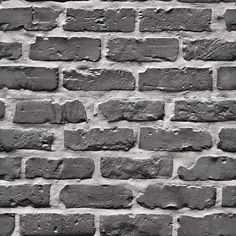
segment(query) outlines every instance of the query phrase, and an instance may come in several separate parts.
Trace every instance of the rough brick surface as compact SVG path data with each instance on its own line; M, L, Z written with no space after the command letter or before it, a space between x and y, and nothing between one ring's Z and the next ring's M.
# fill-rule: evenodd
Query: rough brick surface
M101 130L97 128L93 128L95 129L87 130L80 129L73 131L75 130L65 130L64 135L64 141L65 147L74 150L89 150L93 151L106 150L123 150L127 151L134 146L135 141L134 132L132 129L123 128L115 129L107 129Z
M124 215L106 216L102 216L100 222L101 226L100 230L101 236L116 235L122 236L131 235L139 236L143 235L150 236L171 236L171 232L172 228L171 226L172 222L171 216L165 215L156 215L152 214L148 215L141 214L137 215Z
M156 157L149 159L135 159L120 157L117 158L113 157L103 157L101 160L101 172L102 176L106 178L117 179L128 179L130 178L137 179L170 178L172 175L173 167L173 163L171 158L167 157Z
M200 210L202 209L211 207L215 205L216 191L213 187L204 187L182 186L175 186L167 185L163 186L153 185L149 185L145 191L144 194L137 198L137 202L144 207L152 209L158 208L157 207L165 209L180 209L184 207L187 207L191 209L196 209Z
M58 85L58 73L57 69L52 68L34 67L14 67L0 66L0 89L6 88L19 90L20 89L25 89L35 91L51 91L57 89Z
M75 9L69 8L71 9L67 9L67 19L66 23L63 28L70 31L84 31L107 32L132 32L135 27L135 13L134 9L115 9L117 10L109 9L97 9L91 10L79 9Z
M225 156L204 156L199 158L196 162L191 168L187 168L183 166L179 166L178 172L180 179L187 181L196 181L217 180L221 181L230 180L236 179L236 175L235 171L236 165L236 159Z
M4 117L5 115L5 106L4 102L0 101L0 119Z
M227 187L223 187L222 192L222 206L225 207L236 207L236 190L235 186L225 186Z
M14 207L23 206L21 207L31 206L36 208L40 208L49 207L50 205L49 198L50 200L50 185L15 185L11 186L0 186L0 207Z
M114 121L126 120L131 121L149 121L163 119L164 115L164 102L160 101L149 100L139 101L138 101L116 100L109 100L109 101L99 104L98 107L101 112L101 113L107 120L111 122Z
M226 129L222 129L219 134L220 141L217 146L221 149L228 152L236 152L236 129L224 128Z
M31 179L32 178L41 177L47 179L82 179L91 178L94 170L94 163L91 159L83 158L66 158L54 160L49 160L45 158L30 158L30 159L26 161L26 166L25 175L26 177Z
M63 85L66 89L71 90L94 91L99 91L122 90L135 90L135 79L131 72L119 70L94 69L84 69L80 70L63 71Z
M148 38L144 40L140 39L133 38L129 39L125 38L115 38L117 39L112 39L108 41L108 46L107 59L114 61L121 62L128 62L126 61L135 62L151 62L158 61L156 62L167 61L174 61L177 59L179 48L179 43L177 39L173 38Z
M175 104L174 116L172 118L173 121L186 121L201 122L226 121L235 120L236 118L236 101L234 100L228 100L216 102L217 101L212 101L204 102L197 100L195 101L176 101Z
M33 236L40 235L45 236L56 235L60 235L64 236L68 235L89 236L93 236L95 232L94 220L94 216L91 214L70 214L66 215L54 214L26 214L21 216L20 217L20 229L21 235L25 236L29 236L29 235Z
M0 224L1 232L0 234L5 236L11 236L15 228L15 218L14 214L1 214L0 217Z
M199 236L206 235L210 236L221 235L234 235L236 231L236 216L233 214L215 214L211 215L208 215L204 217L181 216L179 220L180 227L178 230L178 236Z
M236 79L235 81L236 73L236 67L220 67L217 71L217 88L221 90L235 90L236 88Z
M204 149L209 149L212 145L212 140L210 135L208 132L200 131L196 131L190 128L185 128L173 130L155 129L148 127L142 127L140 131L140 137L139 148L146 150L172 151L200 151Z
M80 61L84 60L91 61L98 61L100 58L100 44L101 44L99 39L85 38L79 38L73 37L69 38L57 37L52 37L46 38L40 37L36 37L35 43L31 44L30 49L29 57L33 60L46 61Z
M13 122L18 123L26 123L39 124L47 122L59 124L68 123L77 123L86 121L87 117L85 109L82 103L78 100L68 101L63 104L53 103L49 101L38 101L25 101L17 103L14 117Z
M139 74L139 90L142 91L158 90L165 91L173 92L188 91L197 91L212 90L212 73L209 69L199 68L183 68L185 69L169 68L160 69L154 68L149 68L144 72Z
M236 29L236 10L234 9L227 9L224 15L225 25L226 23L226 28L230 31L235 31Z
M106 185L102 186L78 185L66 185L62 190L60 194L60 198L67 208L102 208L113 209L130 208L132 204L131 203L133 196L132 191L128 189L123 186L112 186Z
M149 8L141 12L141 17L140 24L139 28L142 33L146 31L150 32L171 31L176 31L180 30L201 32L202 31L210 31L211 15L211 9L202 9L180 8L173 8L166 11L162 9L153 9Z
M21 168L21 158L19 157L7 157L3 158L0 158L0 179L12 181L20 178Z
M0 59L3 59L16 60L20 58L22 54L22 45L21 43L13 42L12 43L0 42Z

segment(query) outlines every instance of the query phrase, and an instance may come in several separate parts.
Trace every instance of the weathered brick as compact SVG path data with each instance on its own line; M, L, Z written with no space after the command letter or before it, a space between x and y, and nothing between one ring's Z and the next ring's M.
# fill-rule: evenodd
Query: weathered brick
M172 176L173 166L173 162L172 158L164 157L155 157L148 159L134 159L122 157L102 157L101 162L101 172L102 176L106 178L117 179L127 179L131 178L136 179L143 179L164 178L169 178Z
M114 235L125 236L131 235L140 236L144 235L147 236L171 236L172 226L172 217L168 215L157 215L151 214L147 215L141 214L136 215L117 215L101 216L100 223L100 230L101 236L116 236Z
M56 10L52 8L41 8L36 7L32 8L10 8L0 9L0 30L6 31L19 30L24 29L28 31L33 30L51 30L57 26L57 24L56 20L59 14L60 13Z
M32 2L39 2L37 1L42 2L52 1L55 2L60 2L64 3L62 2L73 1L90 1L88 0L27 0L25 1Z
M180 101L175 101L175 106L174 115L171 119L171 120L176 121L183 121L204 122L210 122L225 121L236 120L236 100L215 101L211 101L203 102L198 100L190 101L178 100Z
M236 42L231 42L220 39L201 39L193 41L185 41L183 51L184 55L184 59L188 60L189 61L195 59L193 60L214 61L231 61L236 60Z
M188 91L186 90L193 91L197 91L212 90L212 83L213 79L211 70L207 68L185 68L181 69L175 68L162 68L164 69L149 68L144 72L139 74L139 90L142 91L159 90L173 92Z
M80 69L82 70L77 70L63 71L63 87L69 90L73 90L96 91L100 91L121 90L135 90L135 79L131 72L119 70L94 69Z
M1 236L11 236L14 231L15 227L15 215L13 214L1 214L0 216L0 220Z
M235 0L178 0L179 2L188 3L212 3L227 2L235 2Z
M0 207L14 207L23 206L21 207L31 206L35 208L39 208L48 207L50 206L50 185L15 185L11 186L0 186Z
M134 121L147 121L162 120L164 116L164 103L163 101L155 100L147 100L133 101L125 100L113 99L99 104L98 107L102 115L110 122L123 120Z
M21 43L13 42L12 43L0 42L0 59L4 59L15 60L19 59L22 55L22 45Z
M29 57L33 60L46 61L80 61L84 60L89 61L98 61L100 58L100 53L101 55L100 48L101 44L100 39L95 39L82 37L82 38L73 37L69 38L59 37L51 37L47 38L41 37L36 37L35 43L31 44L30 47Z
M236 67L220 67L217 71L217 88L221 90L235 90L236 88Z
M187 168L182 166L179 167L178 172L180 179L187 181L197 181L214 180L223 181L236 179L236 175L235 171L236 167L236 159L225 156L204 156L199 158L196 162L191 168Z
M57 214L48 214L26 214L20 216L20 232L22 236L50 236L55 235L66 236L70 235L83 236L93 236L95 232L94 219L94 215L90 214L69 214L65 215Z
M222 188L222 206L225 207L236 207L236 187L234 186L226 186Z
M119 185L115 186L107 185L98 186L100 185L67 185L60 191L60 198L67 208L100 208L113 209L130 208L133 197L132 191L123 186Z
M89 150L93 151L106 150L123 150L127 151L134 146L135 140L134 131L130 129L126 128L108 129L101 130L98 128L87 130L82 129L72 130L64 130L64 143L65 147L74 150Z
M215 205L216 193L216 189L211 187L204 187L182 186L166 185L162 186L154 185L149 185L146 189L143 195L137 198L137 202L142 206L146 208L154 209L158 207L165 209L180 209L186 207L192 209L196 209L200 210L211 207Z
M20 178L21 168L21 157L7 157L3 158L0 158L0 179L11 181L15 180Z
M94 163L92 159L86 158L65 158L53 160L52 159L40 158L31 158L26 161L26 167L25 174L26 178L32 178L41 177L47 179L84 179L91 178L94 170Z
M4 117L5 115L5 103L2 101L0 101L0 119Z
M236 129L230 128L225 128L221 130L219 134L220 141L217 146L218 148L223 150L225 151L232 152L236 152Z
M223 16L224 18L227 30L231 31L235 31L236 29L236 9L227 9Z
M179 45L179 41L175 38L153 38L141 39L129 38L131 39L123 38L118 38L114 39L110 39L107 46L108 50L106 57L110 60L120 62L129 62L127 61L136 62L151 62L158 61L156 62L167 61L174 61L178 58Z
M5 151L7 152L19 149L28 149L41 150L45 150L50 151L53 140L53 135L52 133L48 133L44 131L32 130L33 129L27 130L7 129L0 129L0 151Z
M85 109L82 103L78 100L68 101L63 104L55 103L48 101L33 100L31 101L24 101L16 103L16 108L13 121L15 123L28 123L32 124L34 123L39 124L48 122L53 123L59 124L68 123L77 123L86 121L87 117Z
M149 127L142 127L140 130L140 137L139 148L146 150L151 150L174 151L200 151L204 149L209 149L212 145L212 139L209 133L204 131L195 131L191 128L184 128L172 130L156 129Z
M75 31L85 31L106 32L130 32L134 31L135 25L135 9L95 9L91 10L83 9L76 9L68 8L66 14L67 18L66 19L66 24L63 26L64 30Z
M196 31L194 32L210 31L211 16L212 12L211 9L203 9L181 8L172 8L168 10L158 9L149 8L141 11L140 25L139 28L141 32L145 32L145 31L149 32L172 31L176 31L180 30L187 31Z
M180 226L178 229L178 236L201 236L205 235L210 236L223 235L227 235L234 236L236 231L236 215L232 214L225 214L221 213L223 214L218 214L208 215L201 217L181 216L178 221L179 221Z
M14 67L0 66L0 89L6 88L19 90L20 89L26 89L34 91L44 91L42 90L51 91L57 89L58 85L59 78L58 75L58 70L54 68L32 67Z

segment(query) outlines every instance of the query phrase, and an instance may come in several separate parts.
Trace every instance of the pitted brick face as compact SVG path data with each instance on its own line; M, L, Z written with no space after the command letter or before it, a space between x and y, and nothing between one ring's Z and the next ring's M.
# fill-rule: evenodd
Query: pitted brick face
M236 0L44 0L0 0L0 192L0 236L232 236L236 236L235 216L236 200L236 51Z

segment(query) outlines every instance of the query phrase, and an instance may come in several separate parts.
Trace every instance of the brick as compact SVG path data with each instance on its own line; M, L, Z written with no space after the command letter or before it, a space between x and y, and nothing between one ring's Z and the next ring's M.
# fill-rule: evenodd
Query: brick
M96 185L67 185L60 191L60 200L65 204L66 208L94 208L115 209L130 208L133 197L132 191L123 186L119 186L103 185L102 186Z
M199 32L206 31L211 31L210 27L211 21L211 17L212 11L209 9L202 9L180 8L172 8L168 10L149 8L141 11L140 24L139 28L141 32L150 32L173 31L180 31L178 30L189 31Z
M35 91L52 91L58 88L58 84L59 79L58 74L58 70L54 68L32 67L14 67L0 66L0 89L6 88L11 89L17 89L15 90L25 89Z
M26 161L26 167L25 174L26 178L30 178L30 179L38 177L41 177L47 179L84 179L91 178L94 170L94 163L92 159L88 158L65 158L53 160L52 159L40 158L31 158Z
M21 168L21 157L6 157L4 158L0 158L0 179L6 180L8 181L12 181L20 178Z
M107 129L101 130L98 128L87 130L82 129L72 130L64 130L64 142L65 148L68 148L72 150L88 150L92 151L107 150L122 150L127 151L134 146L135 142L135 138L133 130L127 128Z
M155 157L148 159L134 159L122 157L102 157L101 162L101 173L103 177L113 179L130 179L128 178L137 179L146 179L165 178L169 178L172 176L173 166L173 162L172 158L164 157Z
M81 70L77 70L63 71L63 87L69 90L73 90L78 91L76 90L91 91L100 91L123 90L135 90L135 79L131 72L119 70L94 69L83 69Z
M179 218L179 222L180 226L178 229L178 236L201 236L205 235L210 236L223 235L227 235L234 236L236 231L236 215L232 214L225 214L221 213L223 214L218 214L208 215L201 217L182 216Z
M141 214L136 215L117 215L101 216L100 223L100 230L101 236L111 236L115 235L124 236L130 235L141 236L143 235L148 236L171 236L172 226L171 228L172 222L172 217L168 215L157 215L151 214L147 215Z
M33 60L46 61L80 61L84 60L89 61L98 61L100 58L100 45L101 47L100 39L84 38L86 37L79 38L73 37L69 38L59 37L51 37L47 38L41 37L36 37L35 43L31 44L30 47L29 58Z
M98 105L98 109L99 109L101 114L110 122L123 120L134 121L147 121L162 120L164 116L164 103L163 101L155 100L146 100L134 101L124 100L112 99L114 100L109 100L105 102Z
M42 2L52 1L55 2L60 2L64 3L62 2L73 1L89 1L87 0L27 0L25 1L32 2L39 2L37 1Z
M15 227L15 215L13 214L1 214L0 217L0 221L1 235L4 236L11 236L14 231Z
M3 101L0 101L0 119L2 119L5 115L5 105Z
M212 180L223 181L232 180L236 179L236 175L235 171L236 165L236 159L225 156L204 156L199 158L191 168L187 168L182 166L179 167L178 172L180 179L187 181L201 181Z
M221 90L235 90L236 88L236 67L220 67L217 71L217 88Z
M223 17L225 21L226 27L228 31L235 31L236 29L236 9L227 9L224 14Z
M219 134L220 141L217 145L218 148L223 150L224 151L232 152L236 152L236 129L226 128L225 128L221 130Z
M26 149L41 150L45 150L50 151L53 140L53 135L52 133L48 133L44 131L32 130L34 129L27 130L7 129L0 129L0 151L7 151L5 152L13 151L19 149Z
M213 79L211 70L207 68L185 68L181 69L175 68L165 68L161 69L153 68L149 68L144 72L139 74L139 90L142 91L158 90L171 92L190 91L199 91L212 90L212 83Z
M178 0L179 2L186 3L213 3L226 2L224 3L231 2L235 2L235 0Z
M71 235L82 236L93 236L95 232L94 219L94 215L90 214L68 214L66 215L45 213L43 214L26 214L20 216L20 232L22 236L39 236L37 235L46 236L58 235L65 236Z
M225 207L236 207L236 187L234 186L226 186L222 188L222 206Z
M203 122L210 122L225 121L236 120L236 100L215 101L211 101L203 102L198 100L190 101L178 100L180 101L175 101L175 105L174 116L170 119L173 121L182 121Z
M19 59L22 55L22 45L21 43L11 42L13 43L0 42L0 59L4 59L15 60Z
M63 104L55 103L48 101L33 100L31 101L24 101L16 103L16 108L13 121L15 123L21 123L40 124L48 122L57 124L72 123L77 123L86 121L87 117L85 109L82 103L78 100L68 101Z
M22 207L31 206L35 208L40 208L49 207L50 205L50 185L28 185L24 185L2 186L0 186L0 207L9 207L9 208L21 206Z
M144 150L173 151L201 151L204 149L209 149L212 145L212 139L209 133L204 131L195 131L191 128L184 128L172 130L156 129L149 127L141 127L140 132L140 137L139 148Z
M60 13L56 10L52 8L41 8L36 7L32 8L14 8L0 9L0 30L7 31L19 30L23 29L28 31L35 30L41 30L45 31L54 29L57 25L57 24L56 20L59 14Z
M118 38L114 39L110 39L107 46L108 50L107 55L107 59L118 62L149 62L174 61L178 58L179 45L179 41L175 38L153 38L141 39L129 38L131 39L123 38Z
M130 32L134 31L135 25L135 9L95 9L91 10L81 9L76 9L68 8L66 15L66 24L63 26L64 30L73 31L84 31L107 32Z
M216 193L216 189L211 187L204 187L182 186L166 185L162 186L154 185L149 185L143 194L137 198L137 202L142 206L146 208L153 209L157 208L168 209L180 209L186 207L193 209L201 210L207 208L211 207L215 205Z
M232 61L236 60L236 42L231 42L220 39L201 39L193 41L185 41L183 51L184 55L184 59L189 61L195 59L193 60L214 61Z

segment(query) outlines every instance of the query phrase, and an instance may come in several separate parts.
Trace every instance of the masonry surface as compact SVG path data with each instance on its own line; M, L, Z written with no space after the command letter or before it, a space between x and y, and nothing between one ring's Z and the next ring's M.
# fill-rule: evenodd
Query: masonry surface
M0 0L0 232L0 236L189 236L236 236L236 26L236 0L91 0L83 1L51 0Z

